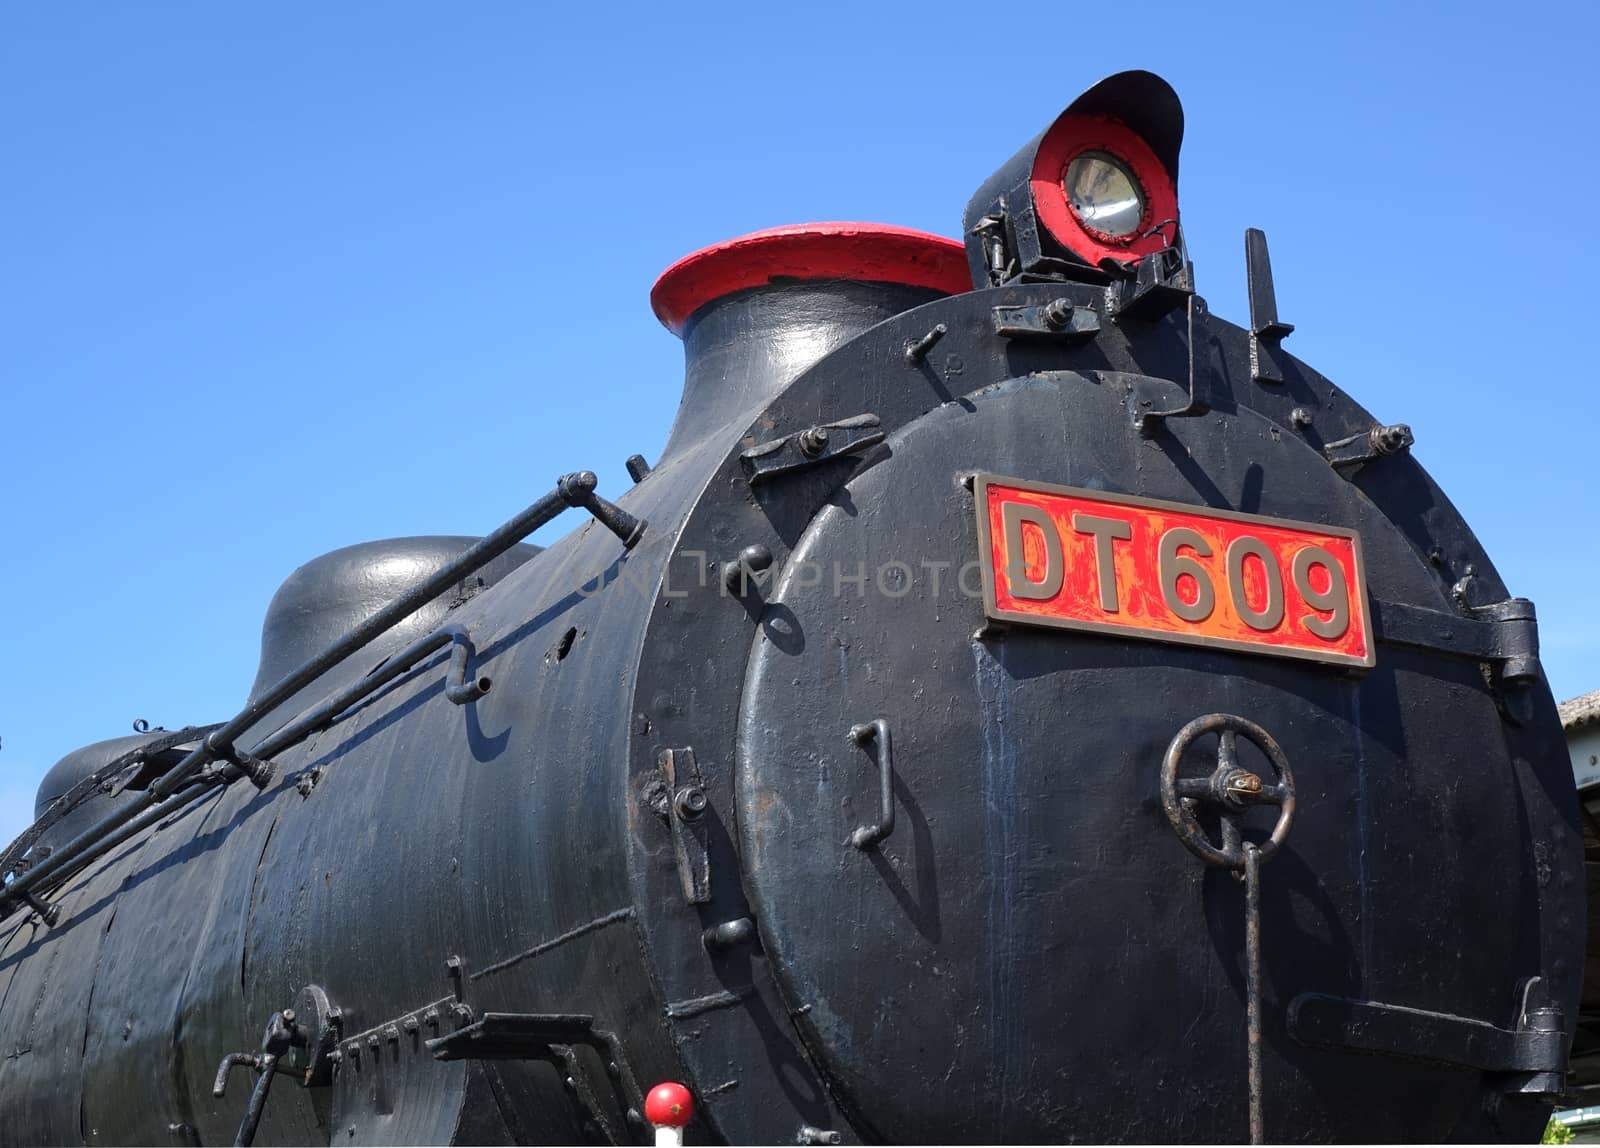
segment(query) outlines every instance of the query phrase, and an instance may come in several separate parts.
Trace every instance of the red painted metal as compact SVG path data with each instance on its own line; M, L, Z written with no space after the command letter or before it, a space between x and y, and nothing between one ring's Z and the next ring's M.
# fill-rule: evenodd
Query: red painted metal
M1121 121L1112 117L1068 113L1054 123L1038 149L1029 181L1039 218L1057 240L1093 265L1107 258L1127 263L1172 245L1175 231L1171 226L1146 235L1153 226L1179 218L1175 182L1146 140ZM1135 233L1122 239L1113 238L1086 227L1071 207L1062 181L1069 164L1088 150L1108 153L1126 165L1139 183L1145 197L1145 210Z
M965 249L958 240L891 225L854 222L821 222L773 228L751 233L693 252L667 267L650 291L654 314L674 333L681 333L689 318L703 306L725 295L780 280L843 280L896 283L956 294L973 289Z
M1361 666L1373 665L1374 652L1359 537L1353 531L1110 494L992 479L983 484L985 590L990 614L1005 620L1298 657ZM1200 620L1184 620L1165 598L1158 553L1162 536L1179 527L1201 540L1208 554L1186 544L1179 554L1204 574L1215 601L1212 610ZM1035 523L1021 529L1022 554L1009 553L1001 509L1009 502L1039 509L1053 527L1062 565L1059 589L1046 599L1019 597L1010 592L1014 575L1036 584L1048 576L1047 541ZM1249 625L1231 594L1226 554L1231 543L1242 538L1258 542L1274 563L1270 572L1258 555L1241 563L1239 593L1250 610L1262 610L1269 600L1268 579L1274 579L1282 606L1280 619L1266 630ZM1081 514L1124 524L1127 536L1111 543L1116 609L1104 609L1096 540L1076 523ZM1328 562L1338 566L1346 623L1338 633L1322 636L1332 612L1306 600L1305 588L1318 597L1329 594L1334 581ZM1200 594L1195 576L1184 572L1175 580L1180 601L1192 605ZM1308 587L1300 587L1292 573L1297 554L1309 548L1320 557L1304 572Z
M645 1116L652 1125L680 1128L688 1124L694 1113L694 1103L691 1093L684 1085L674 1082L663 1082L651 1089L645 1101Z

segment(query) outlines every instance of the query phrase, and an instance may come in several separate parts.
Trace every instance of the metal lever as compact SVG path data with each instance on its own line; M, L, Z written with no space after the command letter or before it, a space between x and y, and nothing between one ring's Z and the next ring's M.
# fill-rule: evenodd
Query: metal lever
M865 850L879 843L892 833L895 822L893 791L894 782L891 734L886 720L879 718L869 723L852 726L848 735L853 745L862 746L875 739L877 743L876 759L879 771L880 787L879 815L877 824L860 826L851 833L849 841L857 849Z
M1190 721L1173 739L1162 762L1160 793L1164 811L1183 845L1207 864L1232 870L1245 882L1246 912L1247 1077L1250 1144L1264 1144L1261 1016L1260 865L1274 856L1287 836L1295 810L1294 781L1288 761L1275 740L1261 726L1233 714L1214 713ZM1211 732L1219 735L1217 765L1207 778L1178 778L1178 768L1183 755L1195 740ZM1235 820L1257 804L1278 805L1279 817L1269 840L1261 846L1245 841ZM1279 776L1276 784L1266 785L1259 776L1237 766L1236 735L1242 735L1260 749ZM1194 813L1201 803L1212 806L1220 815L1221 847L1210 843Z
M279 1060L294 1048L307 1046L307 1038L297 1024L294 1010L286 1009L271 1016L266 1029L260 1054L244 1053L228 1053L219 1064L213 1087L213 1097L223 1098L230 1071L241 1066L255 1069L259 1074L234 1141L235 1148L249 1148L253 1143L274 1076L279 1070Z
M1249 343L1252 378L1258 383L1279 384L1284 382L1284 376L1274 357L1281 341L1294 330L1294 326L1279 319L1269 254L1265 234L1259 229L1252 228L1245 231L1246 249L1247 281L1251 319L1250 339Z

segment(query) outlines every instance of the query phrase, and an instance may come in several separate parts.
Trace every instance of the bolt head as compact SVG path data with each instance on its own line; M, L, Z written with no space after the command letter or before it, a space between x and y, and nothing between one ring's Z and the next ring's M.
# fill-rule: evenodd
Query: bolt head
M703 789L695 785L689 785L679 789L674 796L674 806L681 817L688 819L699 817L708 807L708 798Z
M827 430L821 427L813 427L801 433L798 441L801 452L808 457L814 457L820 454L826 447L829 441L829 436Z

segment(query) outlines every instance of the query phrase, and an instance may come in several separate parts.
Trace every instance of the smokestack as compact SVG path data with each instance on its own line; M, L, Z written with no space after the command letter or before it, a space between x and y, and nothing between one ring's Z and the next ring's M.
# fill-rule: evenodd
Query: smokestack
M833 222L790 226L757 232L691 253L662 273L650 296L657 317L685 342L686 372L682 401L661 460L718 431L738 430L787 385L825 355L876 324L935 299L972 289L964 246L955 240L888 225Z

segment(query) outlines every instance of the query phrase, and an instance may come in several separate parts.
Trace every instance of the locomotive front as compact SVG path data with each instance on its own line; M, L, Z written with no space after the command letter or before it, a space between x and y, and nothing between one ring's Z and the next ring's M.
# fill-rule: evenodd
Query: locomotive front
M1183 115L1165 82L1135 71L1096 85L991 178L967 206L963 244L893 228L843 223L776 229L693 254L662 275L652 301L687 349L685 400L663 454L615 507L580 480L559 493L598 519L460 602L448 634L371 690L339 682L338 705L250 714L270 753L239 753L243 738L196 740L248 797L215 815L248 849L241 908L218 894L207 927L242 911L246 927L206 933L169 1015L189 1081L182 1137L249 1120L241 1099L195 1099L218 1054L267 1029L307 1085L255 1112L263 1138L335 1141L643 1136L638 1084L681 1078L700 1103L690 1135L744 1141L1139 1141L1535 1139L1562 1086L1582 963L1583 886L1576 802L1528 601L1510 597L1469 529L1409 453L1410 429L1381 423L1284 349L1264 236L1248 232L1249 328L1216 319L1197 294L1179 223L1177 172ZM0 1036L29 1032L51 989L17 990L49 930L47 897L96 865L90 831L13 876ZM359 874L365 902L318 893L325 857ZM135 1077L95 1040L80 1088ZM385 871L384 817L412 820L399 879ZM363 796L356 812L310 812L346 778ZM211 840L197 827L176 868L210 865ZM423 670L448 646L453 708ZM421 956L378 954L399 923ZM303 752L281 730L333 730ZM170 759L150 787L185 794Z

